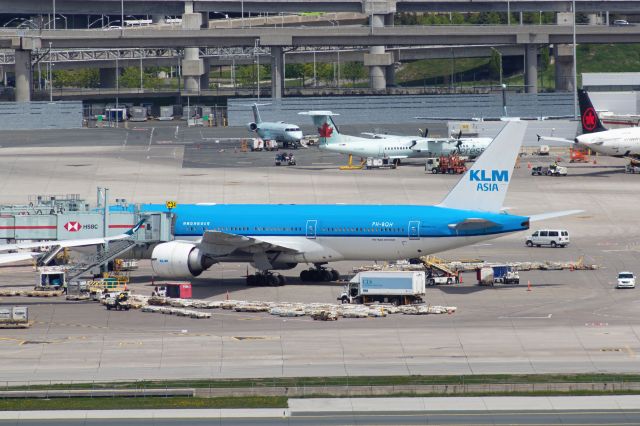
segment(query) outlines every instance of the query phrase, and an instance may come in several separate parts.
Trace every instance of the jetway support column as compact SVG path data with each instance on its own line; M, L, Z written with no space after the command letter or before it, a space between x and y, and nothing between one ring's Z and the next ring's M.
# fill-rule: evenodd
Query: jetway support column
M538 93L538 87L537 83L538 77L538 62L537 58L538 52L538 44L525 44L525 93Z
M200 78L204 72L203 60L199 58L199 48L195 47L185 47L181 65L182 69L182 73L184 80L184 90L187 92L198 92L200 88ZM182 29L187 30L196 30L201 28L202 24L202 14L193 12L193 2L185 2L185 11L182 16Z
M391 64L387 66L385 70L386 84L387 87L391 87L395 86L395 69L396 63L399 63L399 51L396 50L395 52L390 52L392 60ZM389 14L385 15L385 26L389 27L394 25L394 13Z
M393 59L390 53L385 52L385 46L371 46L368 54L364 54L364 65L369 68L370 86L372 90L386 90L387 82L387 71L390 66L393 66ZM388 20L387 16L395 14L396 8L396 4L395 0L365 0L363 3L363 12L369 16L370 32L375 33L375 28L380 28L385 26L385 20Z
M41 45L39 39L23 37L12 37L11 42L11 47L15 49L15 64L14 68L15 72L15 98L16 102L31 102L32 79L31 52L35 49L39 49Z
M281 99L283 95L283 89L284 61L283 48L280 46L271 46L271 89L272 99L277 100Z
M209 90L210 82L210 73L211 69L210 62L208 59L202 59L203 65L203 73L200 78L200 89L203 90Z

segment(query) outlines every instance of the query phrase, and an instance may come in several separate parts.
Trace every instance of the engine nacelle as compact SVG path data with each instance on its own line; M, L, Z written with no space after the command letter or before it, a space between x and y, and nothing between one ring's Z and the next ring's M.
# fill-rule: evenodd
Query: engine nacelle
M253 122L249 123L247 125L248 130L255 132L258 128L258 127L257 123Z
M157 245L153 250L151 258L152 268L157 276L165 278L181 278L186 279L199 276L202 272L210 267L214 262L210 258L203 256L201 252L194 244L183 242L174 241Z

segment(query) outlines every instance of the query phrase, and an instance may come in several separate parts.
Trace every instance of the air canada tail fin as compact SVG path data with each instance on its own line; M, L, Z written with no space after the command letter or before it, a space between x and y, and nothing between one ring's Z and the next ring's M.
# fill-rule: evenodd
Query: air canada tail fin
M327 145L341 142L343 140L343 136L334 122L332 116L340 115L329 111L308 111L306 112L299 112L300 115L307 115L311 117L320 137L320 145Z
M602 124L593 105L587 92L583 89L579 89L578 94L580 110L581 122L583 133L594 133L608 130L602 125Z
M527 123L522 121L512 121L506 123L501 131L445 198L439 206L448 208L494 212L498 212L502 209L507 190L512 177L514 167L527 127Z

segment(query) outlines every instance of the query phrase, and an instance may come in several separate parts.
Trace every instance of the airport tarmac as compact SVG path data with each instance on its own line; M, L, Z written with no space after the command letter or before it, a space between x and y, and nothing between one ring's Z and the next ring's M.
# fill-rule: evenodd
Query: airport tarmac
M529 214L580 208L586 212L533 225L537 227L569 229L573 243L566 249L525 248L524 232L441 254L448 259L478 258L493 261L584 259L602 266L598 271L543 271L522 273L521 278L532 283L532 292L521 286L477 287L468 273L462 286L428 288L429 303L458 306L457 314L434 316L395 316L373 319L343 319L332 323L212 310L213 319L199 320L137 312L110 312L94 303L70 303L59 299L4 298L0 303L29 306L34 325L30 330L1 330L0 335L0 379L10 381L122 380L152 378L301 376L582 372L637 372L640 325L640 290L614 290L615 274L623 269L640 273L637 216L639 176L623 174L624 160L598 157L597 164L570 164L568 178L530 177L526 163L543 163L552 160L525 156L515 173L505 205L514 213ZM134 202L153 202L286 203L429 204L439 202L459 177L426 174L419 160L397 170L341 171L336 168L345 161L337 156L326 164L312 164L324 155L312 149L295 152L298 158L308 157L309 164L296 167L276 167L261 159L273 157L273 153L241 153L251 165L224 167L225 153L210 147L206 129L196 129L180 143L169 142L170 128L160 132L141 126L142 130L98 129L59 132L0 133L0 191L3 203L25 203L28 194L79 194L93 201L96 186L110 187L112 196ZM226 298L254 300L334 302L340 287L326 284L303 285L295 278L303 266L284 273L292 284L274 288L246 288L243 278L248 267L243 264L216 265L194 281L194 296L215 299ZM0 286L31 286L34 279L29 267L0 268ZM144 261L133 286L144 294L151 294L149 264ZM331 266L347 274L357 263L341 262Z

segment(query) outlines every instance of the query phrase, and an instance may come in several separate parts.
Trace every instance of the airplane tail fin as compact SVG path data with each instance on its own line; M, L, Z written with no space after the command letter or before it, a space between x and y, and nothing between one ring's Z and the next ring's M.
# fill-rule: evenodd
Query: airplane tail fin
M527 123L522 121L512 121L506 123L501 131L445 198L439 206L448 208L494 212L499 212L502 208L518 154L525 135Z
M309 111L307 112L299 112L300 115L307 115L311 117L320 137L320 145L325 145L338 143L343 139L343 135L339 131L338 126L333 122L332 116L340 115L329 111Z
M583 89L579 89L578 94L580 110L581 122L583 133L594 133L608 130L602 125L602 124L593 105L587 92Z
M251 105L254 117L254 122L257 123L261 123L261 118L259 112L258 105L259 104L255 103Z

